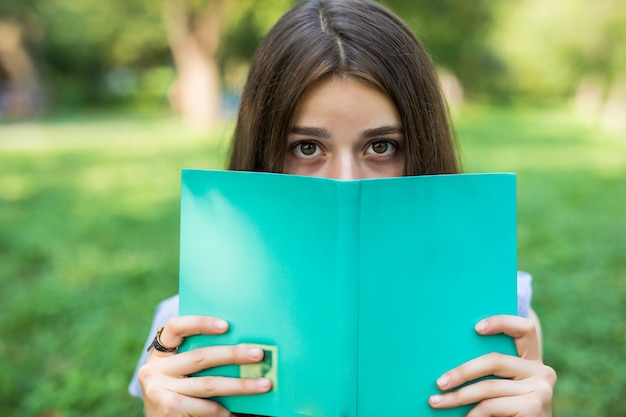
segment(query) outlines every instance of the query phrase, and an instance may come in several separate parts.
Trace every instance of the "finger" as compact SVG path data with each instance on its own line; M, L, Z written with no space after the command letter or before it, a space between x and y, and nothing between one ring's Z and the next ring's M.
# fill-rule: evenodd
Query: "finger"
M257 347L241 344L240 345L224 346L213 346L200 348L192 350L167 358L167 360L162 360L159 366L163 373L175 376L180 376L189 375L207 369L219 366L234 364L245 364L256 363L262 360L263 356L263 350Z
M185 411L182 415L192 417L233 417L233 415L226 409L218 403L213 401L189 397L187 407L183 410Z
M535 324L532 320L518 316L506 315L499 315L490 317L479 322L475 327L477 332L482 335L505 334L514 338L517 350L519 356L526 359L537 360L541 360L541 351Z
M248 395L264 393L270 390L272 385L270 380L266 378L234 378L210 376L206 377L191 377L180 380L177 386L177 391L184 395L201 398L206 398L218 396Z
M168 391L161 391L154 402L150 401L145 401L145 415L177 415L193 417L230 417L233 415L217 402L198 398L186 397L176 393Z
M443 374L437 381L437 386L443 390L449 390L479 378L493 375L498 377L518 380L530 377L538 371L538 367L543 366L540 362L531 361L513 356L496 353L490 353L469 361Z
M468 417L501 417L522 416L519 412L519 408L521 405L519 399L505 397L503 398L496 398L480 402L465 416Z
M181 316L170 319L155 337L158 337L160 344L168 348L175 348L179 347L185 337L201 334L213 335L225 333L228 328L228 323L221 319L208 316ZM155 349L153 349L148 357L148 362L154 357L166 357L174 355L176 352L161 352Z
M429 403L435 408L449 408L458 407L463 405L474 404L489 399L501 397L509 397L523 395L531 391L531 387L523 381L515 381L507 379L487 379L463 387L455 391L434 395L429 398Z
M547 416L551 415L551 401L545 402L538 400L530 395L523 396L507 397L495 398L483 401L479 403L468 413L466 417L512 417L510 416L523 417Z
M181 316L172 318L168 321L161 334L161 342L168 347L173 346L179 346L185 337L201 334L210 335L224 334L228 329L228 323L221 319L208 316Z

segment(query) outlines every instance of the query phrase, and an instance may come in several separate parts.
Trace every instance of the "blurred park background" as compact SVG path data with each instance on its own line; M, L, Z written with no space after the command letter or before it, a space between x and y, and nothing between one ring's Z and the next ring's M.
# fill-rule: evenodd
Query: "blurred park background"
M294 1L283 0L0 0L0 389L0 416L142 416L142 403L129 397L126 389L145 340L156 303L177 292L179 175L181 167L223 168L234 114L251 55L265 32ZM434 57L452 109L466 172L511 171L519 173L519 268L534 274L534 307L542 319L545 337L545 360L560 374L553 405L555 417L622 417L626 415L626 55L626 9L622 0L415 0L387 0L387 4L407 21Z

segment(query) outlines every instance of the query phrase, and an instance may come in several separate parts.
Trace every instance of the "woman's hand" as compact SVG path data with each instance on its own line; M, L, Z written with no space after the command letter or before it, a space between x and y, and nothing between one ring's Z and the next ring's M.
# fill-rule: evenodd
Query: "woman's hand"
M515 339L518 357L496 353L491 353L467 362L458 367L447 372L437 380L437 386L442 390L451 390L463 384L485 376L495 375L503 379L488 379L472 383L455 391L431 396L429 402L432 408L451 408L469 404L478 403L466 416L471 417L487 416L510 417L550 417L553 391L557 376L553 369L543 364L541 354L540 331L538 321L514 316L493 316L476 324L476 331L482 335L491 335L503 333Z
M140 368L138 376L143 394L145 414L150 417L159 416L231 416L230 412L214 401L206 400L207 397L266 393L271 387L271 381L265 378L233 378L212 376L192 377L187 376L205 369L228 364L247 364L259 362L264 357L261 349L245 345L234 346L216 346L201 348L178 354L160 352L154 349L149 356L146 364ZM221 319L203 316L182 316L171 319L161 332L160 341L164 347L178 347L185 337L199 334L214 335L225 333L229 325Z

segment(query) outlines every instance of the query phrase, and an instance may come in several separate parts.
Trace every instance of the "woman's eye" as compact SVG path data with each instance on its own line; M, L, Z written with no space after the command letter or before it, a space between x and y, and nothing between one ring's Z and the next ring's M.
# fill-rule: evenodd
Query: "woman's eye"
M395 145L388 141L384 141L376 141L370 144L366 152L367 153L381 155L387 155L395 150Z
M296 144L293 148L297 155L304 158L310 158L318 155L322 152L319 147L316 143L312 142L301 142Z

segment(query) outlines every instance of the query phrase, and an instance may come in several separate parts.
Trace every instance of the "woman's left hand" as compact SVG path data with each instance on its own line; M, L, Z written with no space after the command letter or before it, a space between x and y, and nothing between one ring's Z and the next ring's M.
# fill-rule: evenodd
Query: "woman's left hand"
M443 374L437 381L437 386L444 391L451 390L466 383L482 377L494 375L500 378L477 381L454 391L434 395L429 398L429 404L434 408L449 408L478 403L466 416L471 417L485 416L490 417L550 417L553 392L556 381L556 373L552 368L542 363L538 322L517 316L492 316L476 324L476 331L482 335L492 335L502 333L514 338L519 357L495 353L490 353L467 362Z

